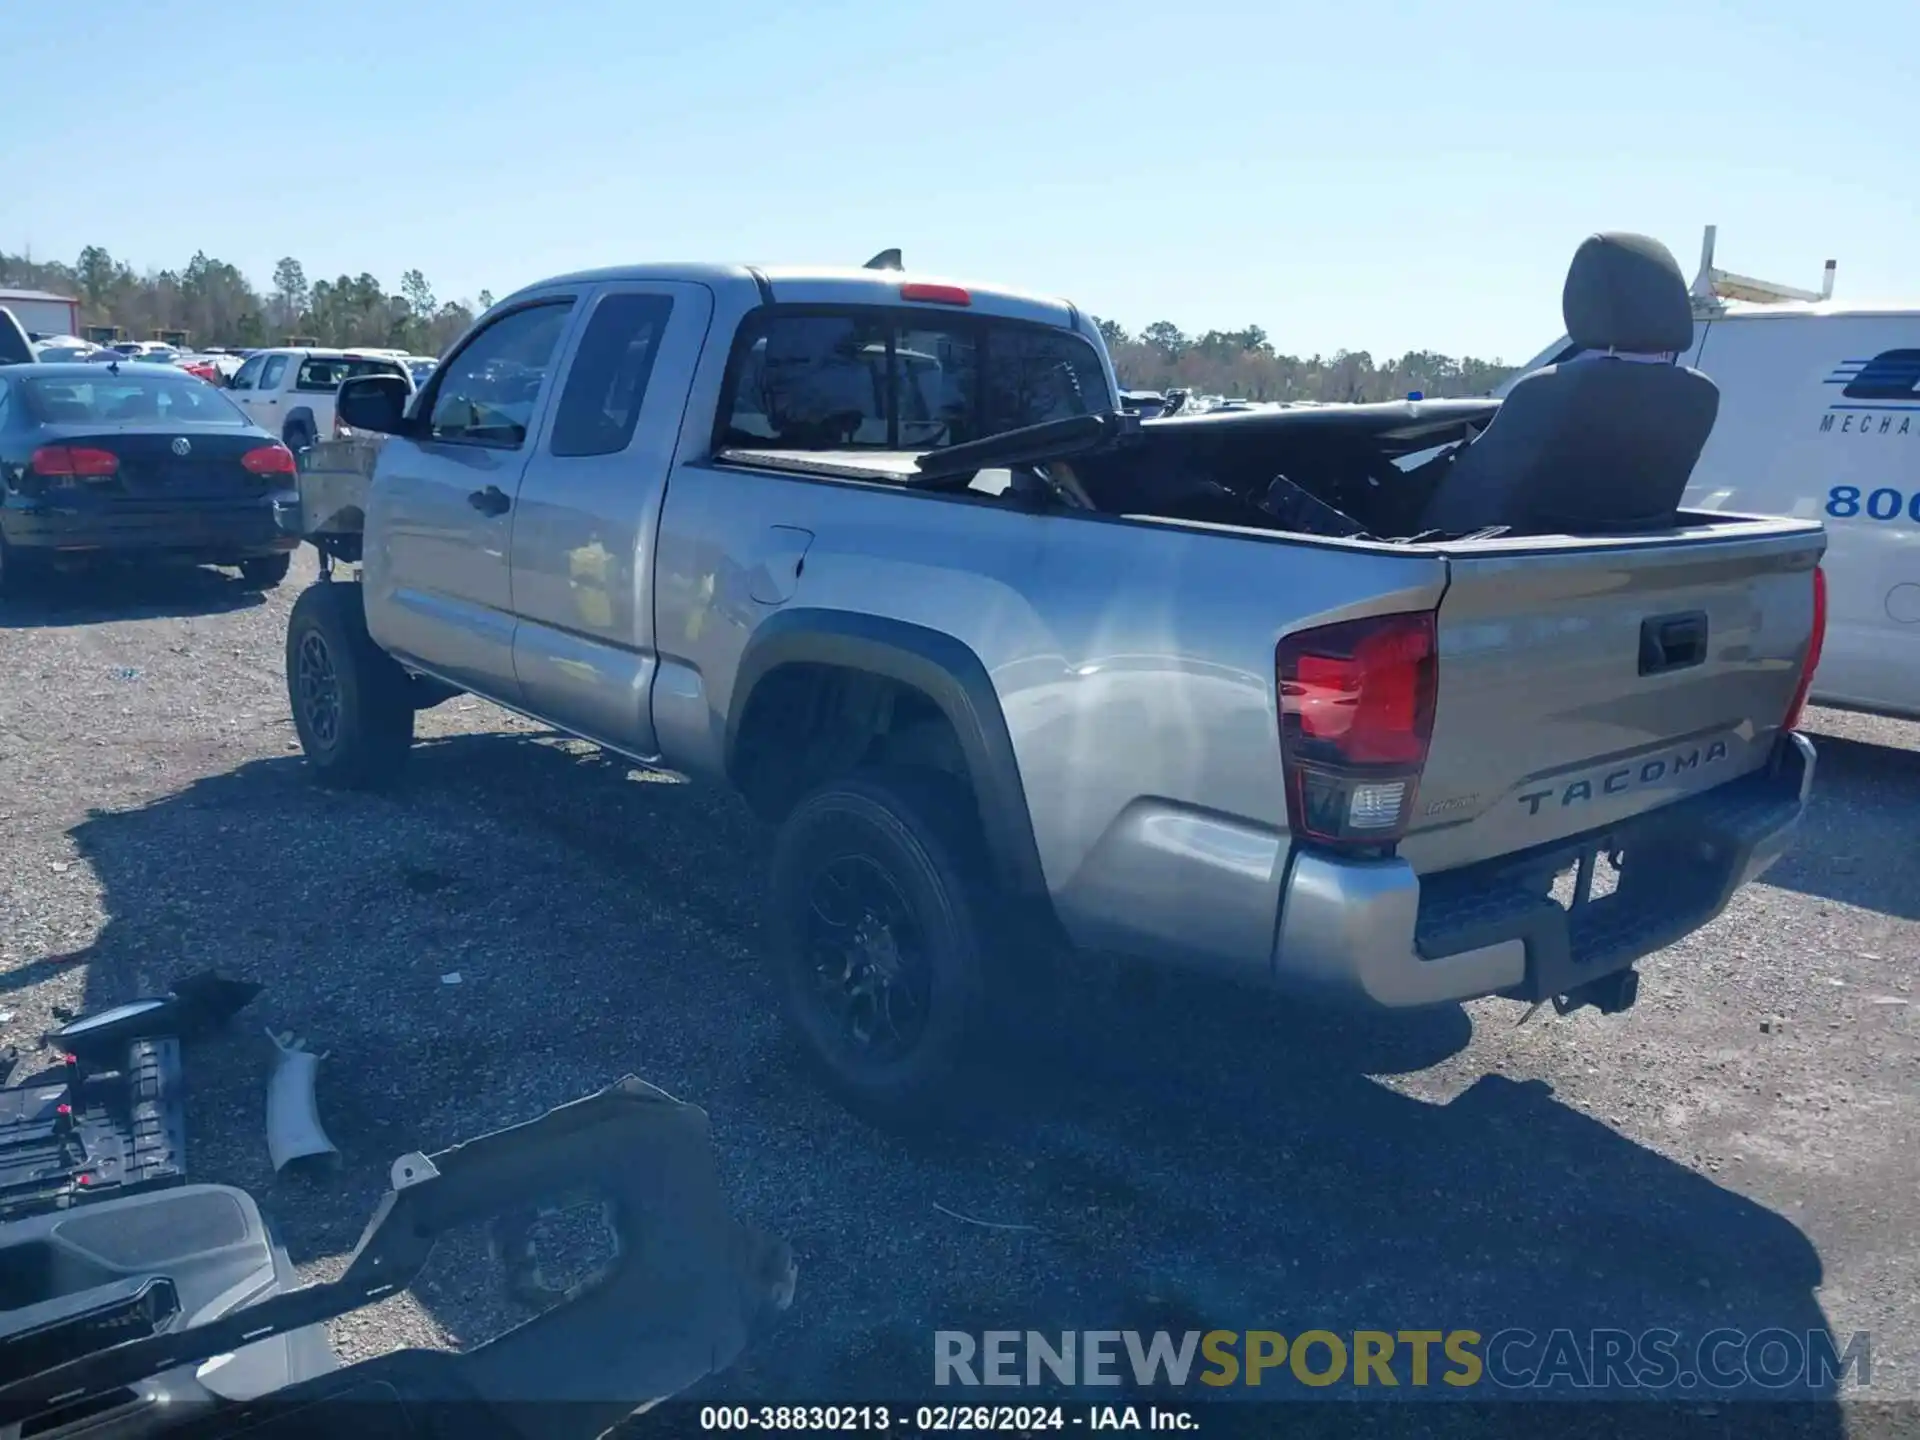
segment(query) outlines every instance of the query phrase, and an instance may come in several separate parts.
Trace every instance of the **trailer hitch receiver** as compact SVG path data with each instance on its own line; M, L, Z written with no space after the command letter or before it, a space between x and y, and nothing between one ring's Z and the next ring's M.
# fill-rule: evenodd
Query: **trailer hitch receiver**
M1557 1014L1564 1016L1588 1007L1596 1008L1604 1015L1620 1014L1628 1010L1637 1002L1639 977L1637 971L1629 967L1600 978L1554 998L1553 1004Z

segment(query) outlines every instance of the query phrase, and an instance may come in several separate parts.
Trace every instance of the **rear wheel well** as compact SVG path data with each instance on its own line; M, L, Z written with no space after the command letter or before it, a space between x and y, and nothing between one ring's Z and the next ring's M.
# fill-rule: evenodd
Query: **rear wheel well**
M795 662L771 669L753 688L737 732L731 768L732 779L757 815L778 824L803 796L829 780L875 765L935 771L956 778L978 802L960 739L947 715L925 691L890 677L848 666Z

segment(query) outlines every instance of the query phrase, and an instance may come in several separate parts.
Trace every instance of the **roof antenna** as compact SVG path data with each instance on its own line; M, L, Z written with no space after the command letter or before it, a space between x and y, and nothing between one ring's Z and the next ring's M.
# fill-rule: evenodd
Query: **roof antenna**
M904 268L901 248L891 248L882 251L866 262L862 268L878 270L902 271Z

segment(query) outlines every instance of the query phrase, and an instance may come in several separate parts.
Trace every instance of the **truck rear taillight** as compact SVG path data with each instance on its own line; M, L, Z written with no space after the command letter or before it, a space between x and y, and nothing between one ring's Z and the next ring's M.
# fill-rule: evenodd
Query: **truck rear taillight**
M1827 589L1823 568L1817 565L1813 572L1812 632L1795 693L1783 723L1783 729L1790 731L1798 728L1809 697L1811 686L1822 654L1827 623Z
M1397 842L1407 829L1431 740L1438 669L1436 620L1432 611L1371 617L1308 630L1284 637L1276 651L1281 751L1291 830L1297 839L1344 847L1379 847Z

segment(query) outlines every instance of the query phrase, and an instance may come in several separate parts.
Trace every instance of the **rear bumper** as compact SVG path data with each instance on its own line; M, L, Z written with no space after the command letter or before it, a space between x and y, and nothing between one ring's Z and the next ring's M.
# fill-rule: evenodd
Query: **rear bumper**
M1714 919L1741 886L1763 873L1786 851L1807 802L1815 767L1815 749L1803 735L1784 735L1766 769L1615 827L1477 866L1421 879L1404 860L1348 861L1301 850L1288 869L1274 958L1275 979L1379 1006L1403 1008L1498 995L1529 1001L1558 996L1624 968ZM1617 850L1624 860L1615 892L1569 909L1549 898L1550 878L1585 854Z
M0 531L13 549L48 554L101 552L117 555L165 554L212 559L273 553L297 548L299 541L299 499L296 491L289 490L233 501L184 501L116 500L70 503L8 495L0 505Z

